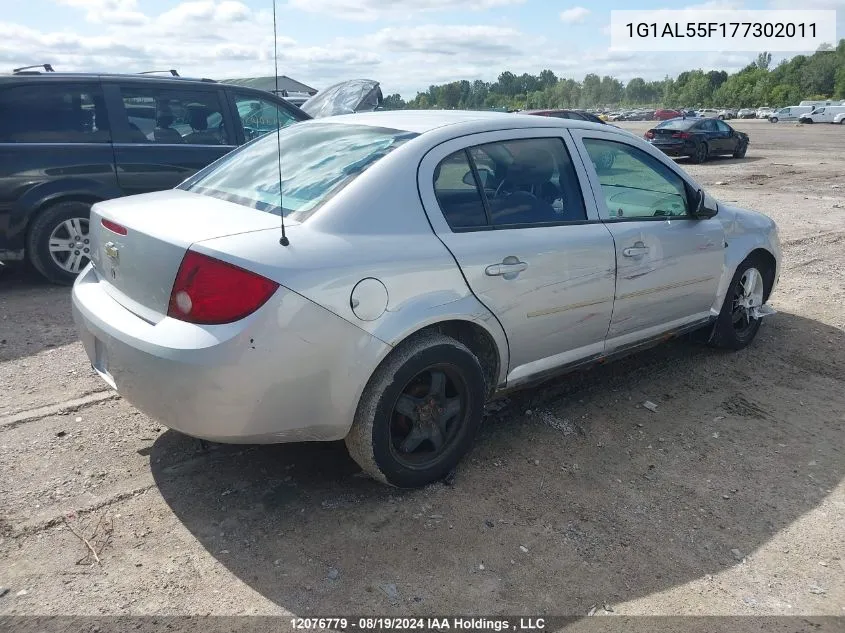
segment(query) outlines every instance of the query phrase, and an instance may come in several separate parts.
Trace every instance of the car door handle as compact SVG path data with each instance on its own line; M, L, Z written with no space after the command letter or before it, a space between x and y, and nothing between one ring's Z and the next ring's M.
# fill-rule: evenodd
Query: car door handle
M519 273L527 269L528 264L524 262L518 261L513 263L499 263L488 266L485 270L485 274L489 276L500 276Z
M650 251L649 247L641 244L637 244L637 245L623 249L623 255L627 257L634 257L641 256L646 254Z

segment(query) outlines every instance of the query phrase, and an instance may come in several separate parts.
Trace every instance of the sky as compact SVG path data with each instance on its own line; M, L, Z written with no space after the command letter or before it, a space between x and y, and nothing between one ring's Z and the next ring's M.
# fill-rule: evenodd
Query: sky
M686 4L653 0L277 0L278 71L318 89L348 78L378 79L385 94L399 93L407 99L431 85L461 79L494 81L501 71L536 74L547 67L561 77L580 79L587 73L609 74L625 81L635 76L658 79L694 68L736 71L752 61L754 53L623 53L610 51L609 23L611 9L745 8L749 9L800 8L837 9L838 38L845 38L845 0L717 0ZM184 76L223 78L273 75L272 0L4 0L0 20L0 73L28 64L51 63L56 70L130 72L176 68ZM774 61L795 54L773 54Z

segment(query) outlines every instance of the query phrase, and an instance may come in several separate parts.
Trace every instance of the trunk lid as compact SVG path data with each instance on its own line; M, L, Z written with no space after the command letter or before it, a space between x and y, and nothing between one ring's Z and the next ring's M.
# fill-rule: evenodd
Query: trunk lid
M92 262L106 290L117 302L147 321L156 323L165 317L174 280L186 250L195 242L235 234L264 230L280 226L279 216L216 198L181 190L170 190L101 202L92 207L90 225ZM126 228L125 236L103 226L104 219Z
M673 135L683 131L682 130L667 128L654 128L648 131L652 134L651 140L655 143L668 143L666 142L676 143L681 141L681 139L677 137L673 138Z

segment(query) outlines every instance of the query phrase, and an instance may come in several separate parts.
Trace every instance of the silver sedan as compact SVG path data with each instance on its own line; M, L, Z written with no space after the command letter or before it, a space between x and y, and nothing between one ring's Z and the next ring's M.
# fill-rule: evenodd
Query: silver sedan
M374 478L403 488L424 485L447 475L472 445L487 399L563 372L628 353L696 329L711 345L740 350L755 338L778 278L781 255L775 223L768 217L715 201L663 153L620 129L586 122L514 114L404 111L349 115L297 124L243 146L172 190L97 203L91 214L93 257L72 290L74 315L93 368L131 403L175 430L216 442L258 443L344 439L353 458Z

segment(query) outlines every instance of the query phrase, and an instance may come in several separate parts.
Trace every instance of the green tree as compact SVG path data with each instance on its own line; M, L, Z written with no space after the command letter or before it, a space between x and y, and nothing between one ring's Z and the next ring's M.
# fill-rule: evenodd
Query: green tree
M761 52L757 57L755 63L758 68L764 70L768 70L771 63L772 57L771 53L767 52Z
M388 96L383 99L382 107L386 110L392 110L401 109L405 108L407 104L405 102L402 98L400 94L393 94Z

